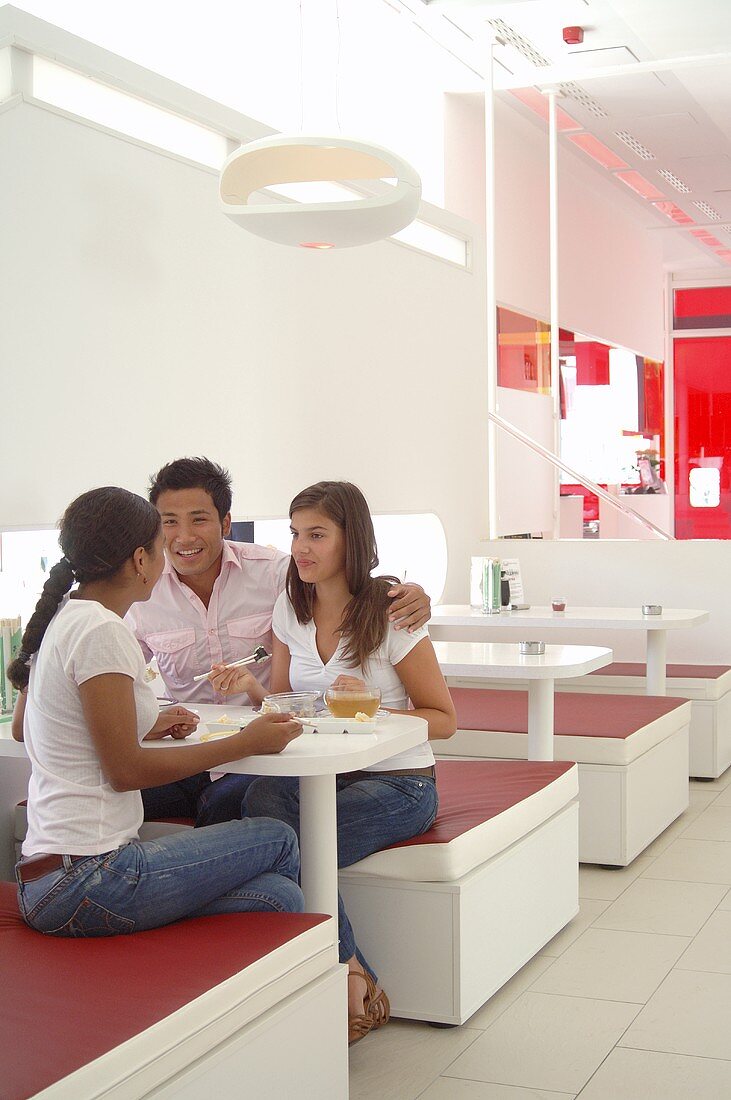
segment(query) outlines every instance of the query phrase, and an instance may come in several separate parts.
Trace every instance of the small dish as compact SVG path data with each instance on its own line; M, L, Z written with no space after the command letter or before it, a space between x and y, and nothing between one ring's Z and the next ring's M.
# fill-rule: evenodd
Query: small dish
M350 717L342 718L333 716L329 714L320 714L313 718L301 718L305 733L367 735L374 734L377 723L377 717L370 718L366 721Z

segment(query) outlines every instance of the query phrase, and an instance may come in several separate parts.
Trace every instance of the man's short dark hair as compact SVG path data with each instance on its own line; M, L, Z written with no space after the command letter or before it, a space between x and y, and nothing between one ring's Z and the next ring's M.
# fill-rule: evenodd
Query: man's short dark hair
M230 474L226 469L204 457L181 458L167 464L151 477L149 489L149 500L156 505L159 495L165 491L198 488L205 490L211 497L221 521L231 511L232 497Z

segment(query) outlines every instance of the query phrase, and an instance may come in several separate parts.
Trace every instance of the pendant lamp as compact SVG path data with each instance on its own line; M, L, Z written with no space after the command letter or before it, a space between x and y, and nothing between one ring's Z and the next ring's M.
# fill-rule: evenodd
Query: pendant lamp
M228 157L222 168L219 187L221 209L232 220L255 235L280 244L317 249L341 248L367 244L389 237L409 224L418 212L422 184L418 174L406 161L382 147L341 137L277 136L248 142ZM298 203L249 203L253 192L283 184L323 181L382 180L394 178L396 183L385 188L385 193L342 202Z

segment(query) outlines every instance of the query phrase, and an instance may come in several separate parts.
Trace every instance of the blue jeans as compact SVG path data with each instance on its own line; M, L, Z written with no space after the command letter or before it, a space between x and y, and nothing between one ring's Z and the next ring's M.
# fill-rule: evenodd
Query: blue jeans
M203 772L172 783L146 789L142 793L145 821L171 817L186 817L194 819L196 828L240 819L243 815L242 803L249 785L257 777L253 776L230 773L214 781L210 779L208 772Z
M430 828L437 816L438 798L435 779L421 775L392 775L360 772L341 776L336 779L337 800L338 867L346 867L381 849L421 834ZM247 818L263 815L284 821L299 833L299 780L295 778L261 777L252 782L244 799ZM355 954L375 979L374 973L357 948L352 927L339 894L339 953L341 962L346 962Z
M303 912L305 900L297 883L299 871L299 849L294 831L279 821L264 819L230 822L195 831L186 831L146 842L133 841L113 851L74 860L64 856L65 867L27 883L18 882L19 907L26 922L38 931L65 937L108 936L153 928L187 917L250 911Z

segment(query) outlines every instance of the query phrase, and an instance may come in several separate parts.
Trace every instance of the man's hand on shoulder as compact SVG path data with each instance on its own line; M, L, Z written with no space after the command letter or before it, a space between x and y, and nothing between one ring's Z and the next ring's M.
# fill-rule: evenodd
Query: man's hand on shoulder
M431 614L431 602L429 597L422 587L410 582L405 584L398 584L389 589L388 594L392 601L389 611L389 621L394 622L396 630L405 629L410 633L427 623Z

